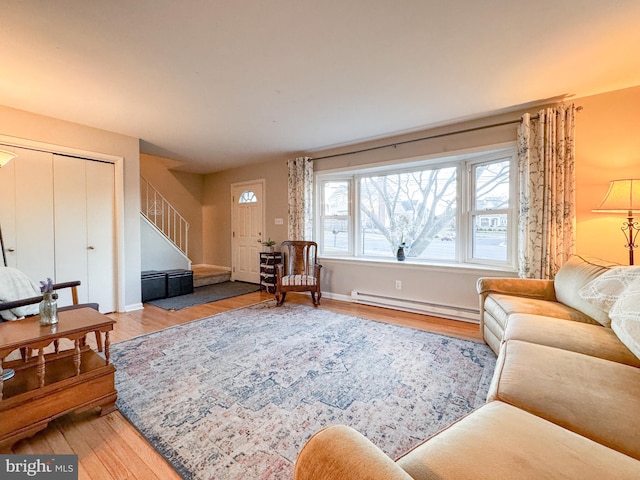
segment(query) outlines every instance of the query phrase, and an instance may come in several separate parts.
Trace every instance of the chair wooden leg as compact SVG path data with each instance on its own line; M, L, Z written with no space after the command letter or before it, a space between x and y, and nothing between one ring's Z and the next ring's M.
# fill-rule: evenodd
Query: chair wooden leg
M321 292L319 291L310 291L312 299L314 305L317 306L320 304Z
M286 292L276 292L275 296L276 298L276 306L280 306L284 303L286 296Z

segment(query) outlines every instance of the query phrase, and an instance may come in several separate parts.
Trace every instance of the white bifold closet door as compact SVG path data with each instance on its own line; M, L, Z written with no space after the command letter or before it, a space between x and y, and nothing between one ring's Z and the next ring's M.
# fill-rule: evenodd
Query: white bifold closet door
M99 304L101 313L116 311L115 226L115 170L113 164L16 147L10 147L18 156L0 169L0 225L2 229L7 265L19 269L36 283L49 277L58 283L77 280L81 282L78 292L80 303L94 302ZM63 306L72 304L70 289L59 290L59 305Z
M113 312L116 308L115 290L114 197L114 168L113 164L81 159L58 155L54 155L53 168L53 187L55 222L55 268L56 282L80 280L81 284L78 290L79 301L83 303L88 302L95 302L99 304L101 312ZM65 304L71 303L70 291L59 291L61 300Z
M14 150L19 156L0 169L0 175L2 179L0 215L7 265L19 269L31 278L37 285L39 281L55 275L53 189L53 174L52 153L15 148Z

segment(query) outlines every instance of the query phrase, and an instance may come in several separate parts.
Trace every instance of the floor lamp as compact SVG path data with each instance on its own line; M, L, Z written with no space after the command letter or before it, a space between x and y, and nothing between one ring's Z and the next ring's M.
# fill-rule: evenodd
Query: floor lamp
M626 214L627 221L623 222L621 229L627 242L626 247L629 251L629 264L634 266L634 249L638 247L636 240L640 227L637 221L634 221L634 216L640 212L640 179L611 180L609 189L600 206L592 211L598 213L615 213Z
M3 241L1 225L0 226L0 248L2 252L3 264L6 268L8 266L7 263L6 255L4 247L4 243Z

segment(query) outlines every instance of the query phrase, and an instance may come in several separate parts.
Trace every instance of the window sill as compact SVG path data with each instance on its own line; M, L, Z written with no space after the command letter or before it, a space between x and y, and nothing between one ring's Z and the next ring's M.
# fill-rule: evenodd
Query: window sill
M378 259L335 256L324 255L319 257L319 264L326 260L328 263L341 264L348 264L355 265L389 267L393 265L404 268L419 269L434 271L446 271L457 270L463 273L483 274L484 273L493 274L500 273L506 276L517 276L517 271L507 266L500 266L481 264L446 262L433 262L429 263L423 261L419 262L408 259L404 261L399 261L389 258L382 258Z

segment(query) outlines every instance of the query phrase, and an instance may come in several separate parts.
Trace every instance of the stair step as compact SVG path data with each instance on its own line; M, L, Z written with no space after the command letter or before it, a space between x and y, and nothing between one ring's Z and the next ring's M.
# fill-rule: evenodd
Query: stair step
M197 287L225 282L230 280L231 272L227 269L222 268L209 265L193 265L192 269L194 276L194 287Z

